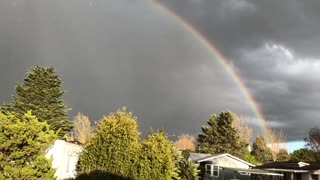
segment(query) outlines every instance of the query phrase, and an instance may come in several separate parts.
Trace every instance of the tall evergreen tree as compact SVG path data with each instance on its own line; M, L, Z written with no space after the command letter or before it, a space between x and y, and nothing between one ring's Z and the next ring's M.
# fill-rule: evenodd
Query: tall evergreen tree
M95 171L103 172L104 176L106 176L102 178L115 178L113 177L133 178L135 170L134 166L139 149L139 134L137 127L136 118L132 116L132 112L127 112L125 108L121 109L123 110L118 110L114 113L110 113L109 115L102 118L97 124L97 128L96 132L93 137L88 140L85 145L82 152L79 157L78 165L77 170L80 176L84 174L89 174Z
M243 158L247 151L247 143L241 140L239 133L232 125L235 118L238 118L232 112L226 111L227 112L222 112L219 116L215 114L211 116L207 122L208 125L202 126L202 133L198 134L197 144L198 152L205 153L214 153L212 154L221 153L229 153L238 157Z
M51 162L45 158L45 150L57 137L55 133L51 130L46 122L39 122L35 116L31 115L31 111L19 118L9 113L4 114L0 112L0 179L38 179L54 179L54 169L51 169Z
M47 121L51 129L55 131L59 131L59 136L61 137L68 133L72 128L72 122L67 120L67 115L69 110L62 100L62 97L64 93L61 89L62 82L56 73L54 67L45 67L35 66L28 71L25 78L23 83L19 83L16 87L16 95L13 96L13 102L9 104L5 104L1 109L2 112L9 112L13 113L19 117L22 117L27 111L32 110L32 114L36 116L40 122Z

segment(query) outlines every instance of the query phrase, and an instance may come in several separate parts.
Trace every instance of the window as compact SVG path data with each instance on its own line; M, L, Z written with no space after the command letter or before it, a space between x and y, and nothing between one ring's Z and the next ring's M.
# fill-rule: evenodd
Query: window
M213 176L215 177L219 177L219 167L218 166L214 166L213 164Z
M207 175L211 176L211 164L206 164L205 167L205 175Z
M318 175L312 174L311 177L312 180L318 180Z
M216 166L212 164L206 164L205 167L205 174L211 176L215 177L219 177L219 166Z

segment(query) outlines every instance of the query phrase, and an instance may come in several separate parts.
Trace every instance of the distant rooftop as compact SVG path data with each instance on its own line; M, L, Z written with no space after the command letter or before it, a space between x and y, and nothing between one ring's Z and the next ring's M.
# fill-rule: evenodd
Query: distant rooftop
M287 161L285 162L276 162L268 163L257 167L255 168L264 169L272 169L270 168L277 169L283 169L306 170L319 170L320 168L320 162L295 162Z

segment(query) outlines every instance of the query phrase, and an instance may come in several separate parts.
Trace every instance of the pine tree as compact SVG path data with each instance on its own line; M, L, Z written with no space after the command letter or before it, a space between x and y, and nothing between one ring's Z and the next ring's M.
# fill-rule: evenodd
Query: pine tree
M0 179L54 179L54 169L51 169L51 162L45 158L45 149L49 147L57 137L55 133L51 130L46 122L39 122L35 116L31 115L30 111L19 118L9 113L4 114L0 112Z
M114 113L110 113L109 115L102 118L97 124L97 130L93 137L87 141L79 158L77 170L80 177L84 174L89 174L95 171L100 171L100 178L112 178L117 177L128 178L132 178L135 171L134 166L138 152L139 154L139 133L137 129L136 117L133 117L131 112L127 112L125 107L121 110L118 110Z
M235 118L238 118L232 112L226 111L227 112L222 112L219 116L215 115L210 116L209 120L207 121L208 125L202 127L202 133L199 134L197 140L198 152L205 153L211 153L215 154L220 153L229 153L235 156L242 158L246 154L247 150L247 143L241 140L239 133L232 125Z
M55 132L59 131L59 136L61 137L68 133L72 128L72 123L67 120L67 114L69 110L63 102L62 97L64 93L61 89L62 82L56 74L54 67L45 67L35 66L28 71L23 83L19 83L16 87L16 95L13 96L13 102L10 104L5 104L1 109L2 112L11 112L18 116L18 117L22 117L27 111L32 110L33 115L37 117L40 122L46 121L50 125L50 129L54 130Z

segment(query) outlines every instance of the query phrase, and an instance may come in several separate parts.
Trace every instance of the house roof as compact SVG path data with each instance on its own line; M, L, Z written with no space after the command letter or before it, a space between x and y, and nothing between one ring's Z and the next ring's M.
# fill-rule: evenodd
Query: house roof
M214 154L216 155L208 154L203 154L203 156L197 155L198 159L191 159L199 163L202 162L212 160L223 156L227 156L228 157L236 160L245 164L252 167L256 166L252 164L239 158L227 153L222 153L218 154ZM197 153L195 154L199 154L201 153ZM193 157L195 157L194 155Z
M213 154L201 153L189 153L189 155L188 159L191 159L193 161L197 161L199 159L207 157L212 155Z
M227 167L227 168L222 167L223 169L227 169L238 172L238 173L243 174L241 173L250 174L257 174L264 175L279 176L283 176L283 174L277 173L272 172L259 169L249 169L235 168L231 168Z
M273 169L290 170L302 170L300 171L307 170L319 170L320 168L320 163L318 162L295 162L287 161L285 162L275 162L269 163L259 166L258 166L255 168L262 169Z

